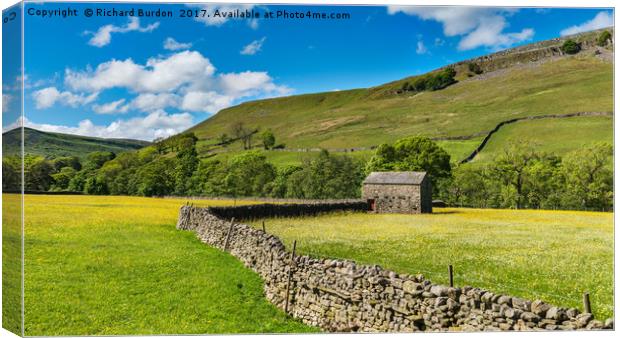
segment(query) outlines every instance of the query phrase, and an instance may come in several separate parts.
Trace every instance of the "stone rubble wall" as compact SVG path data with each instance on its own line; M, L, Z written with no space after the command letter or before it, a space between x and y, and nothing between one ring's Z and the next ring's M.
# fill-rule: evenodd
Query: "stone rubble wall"
M569 39L575 40L581 46L581 54L604 48L597 46L597 39L599 34L606 30L615 35L613 27L609 27L589 32L582 33L538 42L512 48L475 58L458 62L450 66L454 67L465 66L470 63L477 63L485 73L507 68L517 64L525 64L566 55L561 49L562 44Z
M362 200L347 200L347 201L331 203L303 203L281 204L265 204L247 205L232 207L211 207L209 212L221 218L230 220L234 217L237 220L259 219L264 218L287 217L309 216L324 213L336 211L368 211L369 206L367 202Z
M241 223L232 223L228 216L238 219L250 219L265 215L274 216L273 211L287 211L286 215L293 214L291 206L249 206L230 208L200 208L185 206L181 208L177 225L178 229L195 231L199 239L207 244L229 252L262 277L266 299L305 323L333 332L396 332L460 330L465 331L500 330L542 330L613 329L613 320L598 321L590 314L550 305L538 300L534 301L498 294L470 286L454 287L433 284L421 275L414 276L385 270L378 266L359 265L350 260L319 259L306 256L292 256L278 237ZM332 203L324 206L319 210L359 210L357 205ZM315 203L311 206L298 206L298 210L307 210L311 215L319 212ZM286 306L287 287L289 291L289 306Z

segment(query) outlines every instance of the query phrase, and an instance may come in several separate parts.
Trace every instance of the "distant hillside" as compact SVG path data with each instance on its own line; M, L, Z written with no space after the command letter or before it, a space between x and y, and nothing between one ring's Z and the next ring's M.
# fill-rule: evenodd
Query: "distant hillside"
M99 151L108 151L116 153L132 150L139 149L150 144L149 142L139 140L123 139L108 139L65 134L57 133L45 132L29 128L24 128L24 137L25 153L48 157L71 156L77 156L81 158L92 152ZM3 151L7 154L14 154L19 152L21 140L21 134L20 129L14 129L7 132L3 133Z
M401 91L406 83L410 84L423 75L410 77L375 87L342 91L300 95L248 102L222 110L215 115L190 129L200 140L198 148L202 155L209 154L233 153L240 150L241 146L232 144L225 149L217 146L217 140L224 133L231 135L233 126L240 122L253 129L274 131L278 144L285 144L284 152L310 148L345 149L357 148L362 150L407 136L422 135L437 139L456 158L474 150L483 136L501 122L520 117L588 112L613 112L613 46L598 47L595 43L601 30L522 46L451 65L456 71L457 83L440 90L419 92ZM601 126L597 126L589 137L586 129L577 134L585 137L581 140L574 140L575 144L591 142L595 138L611 142L612 117L607 120L609 132L597 134ZM565 55L560 47L568 37L581 44L582 51L575 55ZM551 134L556 120L544 120ZM479 67L479 75L471 70L470 63ZM544 148L546 140L541 135L536 135ZM272 153L273 157L284 157L281 151ZM586 121L589 117L580 117L574 121ZM563 123L563 132L571 134ZM580 128L579 123L571 123L576 128ZM257 136L253 142L258 145L259 141ZM592 124L584 123L584 129Z

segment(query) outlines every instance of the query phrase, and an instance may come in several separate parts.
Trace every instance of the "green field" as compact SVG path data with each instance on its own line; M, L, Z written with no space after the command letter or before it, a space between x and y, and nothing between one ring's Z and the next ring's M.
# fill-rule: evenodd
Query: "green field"
M415 94L387 94L393 83L371 88L293 96L248 102L224 110L190 129L199 137L198 150L202 156L211 156L215 159L226 159L243 151L238 141L225 148L212 145L221 133L229 133L233 123L244 122L249 128L271 129L276 136L277 143L283 143L288 148L338 148L369 147L392 142L405 137L419 135L435 138L450 137L467 137L463 140L437 141L451 156L452 162L457 163L470 154L482 141L483 136L471 136L490 131L500 122L520 117L587 112L613 112L612 77L612 64L587 55L547 60L543 63L515 66L477 77L464 78L459 82L442 90ZM613 117L576 117L571 118L524 121L505 126L492 136L487 148L476 158L476 163L490 162L511 139L527 140L538 145L537 149L544 152L556 152L560 155L596 141L613 142ZM301 163L301 159L317 155L312 152L280 151L265 151L267 158L277 166ZM366 160L372 156L373 151L367 150L347 154ZM260 147L260 136L254 137L254 145ZM216 150L217 155L207 153Z
M39 131L31 128L24 128L24 153L48 157L77 156L83 158L89 153L97 151L107 151L117 153L139 149L150 144L150 142L137 140L115 139L109 139L57 133ZM3 150L5 154L17 154L21 152L21 129L14 129L3 133Z
M385 268L399 272L413 274L421 273L436 283L448 284L447 266L453 264L455 271L455 285L460 286L468 285L485 288L494 292L534 299L540 299L560 306L581 308L582 292L590 291L593 311L598 319L613 317L613 262L614 256L613 213L563 211L468 209L435 209L433 214L415 215L403 215L351 213L294 219L270 219L265 221L267 231L280 237L289 248L296 239L298 252L313 256L351 259L364 264L378 264Z
M203 333L313 332L317 330L288 317L265 300L262 291L262 280L232 256L201 243L192 232L183 232L175 229L178 210L185 200L129 197L26 195L25 335L199 334ZM457 286L471 285L502 293L534 299L539 298L557 305L580 308L582 291L590 291L596 318L613 316L613 213L522 210L436 209L433 215L376 215L357 213L341 213L297 219L270 219L266 221L267 231L279 235L288 246L297 239L299 253L325 257L349 258L363 264L378 264L388 269L406 273L422 273L436 283L447 283L447 264L455 265ZM5 314L5 327L18 326L17 318L6 311L20 306L14 288L6 289L7 281L19 282L19 275L5 272ZM4 267L19 261L10 256L10 247L4 247ZM11 203L4 203L3 223L11 222ZM198 205L231 205L230 201L193 201ZM5 236L18 236L17 229L5 227ZM16 196L4 194L4 201L17 201Z
M465 136L490 130L499 122L517 117L584 112L613 112L613 64L587 55L578 56L552 59L542 63L522 65L467 79L441 90L410 95L406 94L378 95L393 84L388 84L372 88L302 95L249 102L223 110L214 116L190 129L201 139L214 139L224 132L228 132L234 123L242 121L250 127L273 130L278 143L285 143L287 148L345 148L376 145L408 136L421 135L432 137Z
M526 140L533 143L540 151L562 155L574 150L590 146L597 142L604 142L613 143L613 116L590 116L588 117L576 117L557 119L546 119L523 121L503 126L499 131L492 136L482 152L476 156L474 162L488 162L500 154L508 143L517 141Z
M262 281L258 275L247 269L237 259L230 255L201 243L192 232L175 230L179 207L186 201L173 199L158 199L134 197L62 196L27 195L26 200L25 335L116 335L295 332L312 332L317 331L289 317L265 300L262 290ZM194 201L199 205L229 205L229 201Z
M22 245L20 214L21 216L21 196L13 194L3 194L2 197L2 302L2 327L18 335L21 335L21 313L22 309L21 302L21 270L22 266L21 261Z

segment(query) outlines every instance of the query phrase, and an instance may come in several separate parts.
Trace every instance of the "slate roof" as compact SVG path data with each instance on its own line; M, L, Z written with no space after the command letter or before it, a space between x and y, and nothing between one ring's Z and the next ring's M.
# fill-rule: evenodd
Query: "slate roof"
M420 172L408 171L406 172L373 172L364 180L363 184L370 184L393 185L420 185L425 177L427 172Z

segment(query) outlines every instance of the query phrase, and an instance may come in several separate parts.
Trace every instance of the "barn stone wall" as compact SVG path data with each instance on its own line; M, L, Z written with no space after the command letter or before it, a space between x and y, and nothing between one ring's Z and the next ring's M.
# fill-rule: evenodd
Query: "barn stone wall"
M199 239L205 243L229 252L262 277L266 298L278 307L307 324L319 327L328 331L385 332L437 331L460 330L469 331L492 330L550 330L613 329L613 319L603 322L593 319L591 314L554 306L537 300L532 301L500 294L469 286L455 287L433 284L421 275L413 276L385 270L378 266L359 265L352 261L314 258L307 256L293 256L277 237L245 224L232 222L217 216L223 214L222 208L199 208L184 206L180 211L177 229L195 231ZM249 214L242 218L255 218L248 213L261 209L255 207L236 207L234 214L238 217L243 209ZM343 206L333 205L329 208L344 210Z
M428 213L432 212L432 193L429 181L425 179L421 185L407 185L385 184L364 184L362 188L362 198L367 200L372 199L375 201L375 212L380 213L409 213L413 214L424 213Z

